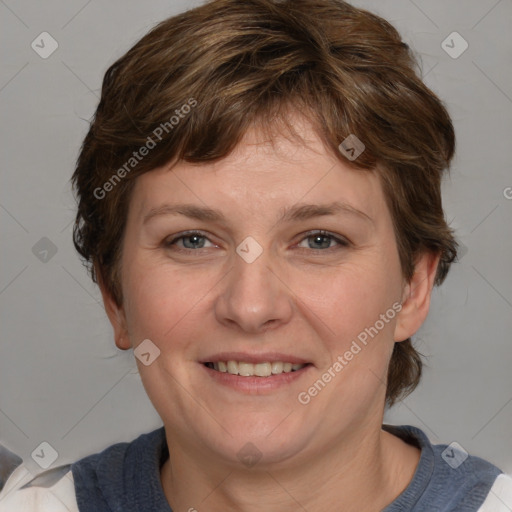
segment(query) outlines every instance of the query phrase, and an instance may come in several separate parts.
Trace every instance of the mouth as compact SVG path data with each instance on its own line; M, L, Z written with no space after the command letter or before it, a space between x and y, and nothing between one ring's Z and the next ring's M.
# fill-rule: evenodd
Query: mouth
M291 373L299 371L306 367L311 365L311 363L295 363L283 361L269 361L254 363L239 361L230 360L226 361L207 362L203 363L209 369L222 373L245 377L269 377L286 373Z

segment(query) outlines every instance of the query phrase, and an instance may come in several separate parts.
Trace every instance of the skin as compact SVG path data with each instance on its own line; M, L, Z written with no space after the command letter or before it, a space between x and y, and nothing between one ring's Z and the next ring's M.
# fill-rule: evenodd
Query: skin
M427 316L439 256L425 252L418 260L412 281L403 281L391 217L376 173L356 170L327 152L307 120L296 114L292 124L307 143L279 136L270 144L256 128L249 130L234 152L219 162L197 165L181 162L159 168L138 177L131 200L123 245L121 275L124 304L118 308L100 281L104 302L120 350L135 348L149 338L162 352L148 367L136 359L145 390L164 423L170 456L161 469L161 483L173 511L297 511L380 511L407 487L417 466L421 451L381 429L384 411L385 378L394 343L405 340L417 331ZM307 372L293 382L271 392L247 394L218 384L198 361L220 351L263 352L273 351L295 355L313 363ZM402 309L306 406L298 402L298 393L308 390L365 329L376 322L396 302L402 302ZM341 213L279 224L280 209L300 203L323 204L342 200L366 214L372 221ZM143 224L143 217L156 206L181 202L222 210L225 222L197 220L180 215L160 215ZM235 250L248 235L254 238L264 251L253 263L246 263ZM256 465L248 468L236 454L250 441L262 455ZM331 237L316 239L310 230L324 230L351 243L345 247ZM165 246L184 230L199 230L206 238L185 238Z

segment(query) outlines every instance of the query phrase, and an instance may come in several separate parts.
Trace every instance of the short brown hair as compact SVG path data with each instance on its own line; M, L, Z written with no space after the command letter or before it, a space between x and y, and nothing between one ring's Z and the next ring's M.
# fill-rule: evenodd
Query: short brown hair
M448 168L456 146L452 122L440 99L419 79L415 57L393 26L378 16L339 0L214 0L159 23L106 71L102 86L101 99L81 149L72 181L79 206L72 239L95 283L99 277L119 307L123 301L120 277L121 248L131 193L136 177L172 160L198 163L215 161L228 156L251 126L257 125L270 130L278 121L290 127L286 117L290 109L305 114L332 155L358 169L378 172L392 217L404 279L413 277L415 258L425 250L441 255L434 284L441 284L457 254L457 244L444 218L441 197L441 173ZM388 407L411 392L419 382L423 365L420 356L409 339L395 344L388 372L386 400ZM340 153L338 145L352 133L365 144L365 151L353 162ZM135 153L157 134L163 135L144 157L132 162ZM170 120L184 111L184 105L194 105L193 109L175 123Z

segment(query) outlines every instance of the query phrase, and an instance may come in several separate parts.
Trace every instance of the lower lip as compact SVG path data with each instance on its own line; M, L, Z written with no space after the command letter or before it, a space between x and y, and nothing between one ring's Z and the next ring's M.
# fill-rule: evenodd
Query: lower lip
M309 372L313 365L309 364L298 370L286 373L283 373L266 377L261 377L253 376L247 377L231 374L227 372L222 372L212 369L201 363L200 363L203 368L212 379L221 385L250 394L260 394L266 392L270 392L290 384L296 381Z

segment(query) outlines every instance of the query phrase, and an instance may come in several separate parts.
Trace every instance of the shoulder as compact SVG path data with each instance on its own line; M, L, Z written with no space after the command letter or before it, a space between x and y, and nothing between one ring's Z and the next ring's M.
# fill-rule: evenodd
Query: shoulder
M393 512L406 509L418 512L428 512L435 510L446 512L464 511L483 512L512 512L512 478L490 462L467 452L459 443L453 442L449 444L432 444L425 433L421 429L409 425L393 426L385 425L384 429L421 449L421 457L412 481L399 498L385 512Z
M510 512L512 509L512 475L508 475L502 473L495 480L484 502L478 512Z
M79 512L76 474L81 485L79 491L83 492L84 487L88 492L97 487L97 468L106 463L122 465L123 454L128 443L120 443L107 447L101 452L87 456L71 464L54 467L35 476L21 463L10 475L0 493L0 512Z
M503 493L502 482L511 481L502 470L490 462L480 457L470 454L457 442L453 442L448 445L444 444L432 445L435 458L435 465L433 483L433 488L443 487L446 503L451 505L454 510L468 510L497 512L502 509L493 507L489 508L489 503L494 503L493 496L500 501L495 492ZM510 512L509 508L505 508L506 512Z
M23 511L38 512L79 512L76 498L73 477L70 465L60 466L44 472L34 478L22 463L10 475L0 493L0 512L19 512Z
M133 503L138 503L140 494L151 498L156 505L155 510L163 510L162 506L166 501L160 484L159 467L163 457L168 456L164 428L162 427L152 432L142 435L132 441L118 443L108 446L102 451L87 456L71 464L50 469L34 477L22 463L10 475L0 493L0 512L69 512L109 510L132 510Z
M96 492L99 485L98 473L105 465L109 467L108 475L112 474L111 468L115 468L119 474L122 470L123 460L126 449L130 444L125 442L109 446L100 452L89 455L71 464L56 467L39 473L36 477L28 471L24 464L19 465L10 475L0 493L0 512L79 512L79 502L82 497L82 502L90 500L96 503L101 501L100 493ZM100 506L104 506L103 501Z

